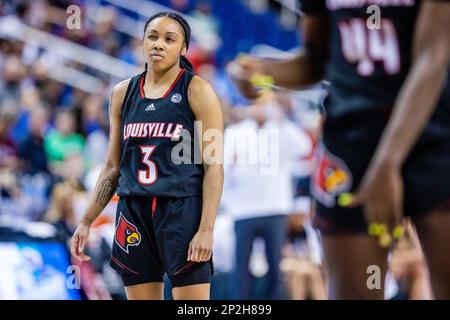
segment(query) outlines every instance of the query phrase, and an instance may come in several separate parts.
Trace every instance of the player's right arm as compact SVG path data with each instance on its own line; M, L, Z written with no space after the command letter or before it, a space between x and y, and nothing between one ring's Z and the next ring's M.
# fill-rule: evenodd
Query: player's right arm
M90 200L87 210L73 236L70 243L71 253L74 258L82 262L90 260L90 257L84 254L83 250L87 241L91 225L96 218L98 217L109 202L116 191L120 174L121 133L122 122L121 117L121 108L129 83L129 79L118 83L114 88L111 96L109 109L110 117L110 134L107 161L99 176L96 184L94 193Z
M228 66L228 71L234 79L240 90L249 98L253 98L253 91L248 80L254 74L270 75L274 79L274 83L279 86L288 88L295 89L312 85L318 82L324 78L325 74L326 63L328 58L329 44L328 18L326 14L318 12L311 14L305 14L301 19L300 28L302 43L303 41L302 49L296 56L290 59L273 61L265 59L252 58L247 56L234 60Z

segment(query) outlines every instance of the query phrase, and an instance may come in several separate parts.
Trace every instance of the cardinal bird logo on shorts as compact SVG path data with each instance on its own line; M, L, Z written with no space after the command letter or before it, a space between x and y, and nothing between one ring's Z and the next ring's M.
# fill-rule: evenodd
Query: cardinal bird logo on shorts
M333 207L336 203L336 196L342 193L347 192L351 189L353 179L350 171L343 160L333 155L322 145L318 149L316 155L316 168L313 181L312 191L316 199L324 205L328 207Z
M129 247L134 246L139 246L141 239L141 235L137 228L125 218L121 211L119 218L116 229L115 240L119 247L127 253L129 253Z

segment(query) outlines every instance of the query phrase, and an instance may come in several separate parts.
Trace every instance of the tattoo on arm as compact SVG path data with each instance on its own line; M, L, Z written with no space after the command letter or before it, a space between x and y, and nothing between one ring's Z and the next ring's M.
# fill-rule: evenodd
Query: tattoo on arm
M109 176L107 176L102 180L101 180L97 188L95 197L95 201L99 206L103 207L107 205L111 198L113 196L117 186L117 179L114 179Z

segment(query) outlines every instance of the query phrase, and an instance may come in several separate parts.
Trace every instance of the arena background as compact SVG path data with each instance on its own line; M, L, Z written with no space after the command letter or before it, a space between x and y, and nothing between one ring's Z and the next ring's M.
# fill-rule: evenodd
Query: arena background
M303 140L295 141L302 152L292 154L289 160L288 181L284 178L251 176L229 181L233 167L226 166L223 204L216 220L214 252L215 273L211 292L213 299L268 299L276 296L264 289L274 284L267 283L268 264L265 243L259 237L253 242L249 266L251 279L250 290L246 296L236 296L236 287L241 280L236 274L235 258L241 243L235 241L234 223L242 217L231 213L227 204L246 205L237 193L245 193L249 186L240 184L245 179L252 182L256 190L246 201L256 207L265 199L265 195L285 189L291 200L281 213L287 217L285 226L275 232L283 234L283 251L279 263L281 292L275 298L288 299L327 299L319 238L310 225L309 176L319 120L317 100L321 95L320 86L300 93L289 91L268 91L260 101L248 101L237 91L226 72L226 65L240 53L275 59L292 55L301 44L298 28L299 15L295 0L158 0L85 0L75 1L53 0L18 1L0 0L0 243L0 299L125 299L121 281L108 263L114 231L115 197L94 224L87 250L93 259L81 265L70 259L68 249L70 237L82 215L107 152L108 130L108 101L112 86L141 71L144 64L141 46L143 27L147 18L156 12L174 10L185 15L192 28L192 41L188 54L197 74L211 82L221 99L227 128L250 118L284 119L303 133ZM421 263L421 255L410 250L393 268L387 294L389 298L402 296L402 270L408 270L410 264ZM278 191L267 189L275 180L285 183ZM170 298L170 286L166 283L166 298ZM267 216L270 208L256 213Z

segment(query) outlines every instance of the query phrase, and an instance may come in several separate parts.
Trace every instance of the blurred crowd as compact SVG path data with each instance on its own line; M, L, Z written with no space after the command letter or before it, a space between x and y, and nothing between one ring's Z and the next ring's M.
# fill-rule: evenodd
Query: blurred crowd
M156 1L197 18L208 35L194 39L188 55L199 75L213 84L222 101L225 124L225 180L223 202L216 222L214 256L216 270L212 285L212 299L327 299L326 280L323 270L319 236L311 226L312 212L309 189L309 179L312 169L314 148L320 133L320 115L314 106L298 100L292 92L263 91L255 101L245 100L232 85L224 69L225 63L250 42L258 43L258 36L246 35L237 41L240 45L231 49L226 18L211 13L219 1ZM7 36L0 32L0 233L6 230L24 231L27 224L45 222L53 227L43 235L66 245L82 215L107 153L109 124L108 103L110 88L119 80L101 71L74 61L63 61L66 65L99 79L103 85L95 93L76 88L51 76L52 61L60 58L53 52ZM82 29L66 29L67 7L75 3L85 10L85 1L54 0L18 1L0 0L0 16L14 18L32 27L117 58L130 64L142 67L141 39L117 31L118 8L102 5L98 14L102 18L83 24ZM82 286L84 297L90 299L122 299L124 295L120 280L108 264L110 250L113 237L116 196L94 224L87 251L93 258L91 263L82 266ZM426 291L426 268L412 229L410 235L392 257L392 297L416 298ZM267 22L266 12L273 14L273 3L269 1L229 1L233 5L245 7L249 14ZM253 163L246 158L250 152L259 155ZM239 142L246 141L244 149L235 147ZM286 34L297 36L296 32L280 29ZM271 34L276 41L280 41L277 34ZM264 142L281 141L276 145Z

